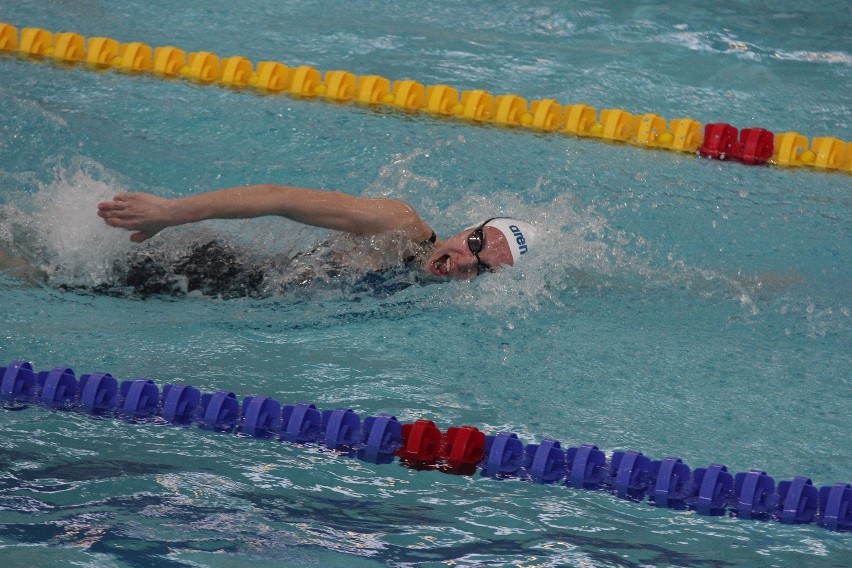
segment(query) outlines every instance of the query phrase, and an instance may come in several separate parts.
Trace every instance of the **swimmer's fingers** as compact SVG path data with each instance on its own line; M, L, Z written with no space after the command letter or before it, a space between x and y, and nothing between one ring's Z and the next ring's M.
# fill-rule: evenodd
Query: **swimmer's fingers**
M118 218L126 218L131 217L133 213L125 210L117 209L100 209L97 211L97 215L105 219Z
M98 210L106 210L111 209L127 201L127 194L121 194L121 193L113 196L112 200L98 203Z
M104 218L105 223L113 227L126 229L129 230L137 230L139 227L136 219L129 219L119 215L108 214L101 214L99 211L99 215Z
M102 202L98 203L98 214L103 217L113 214L118 214L124 211L132 210L135 199L134 196L138 194L132 194L122 193L114 196L112 201Z
M112 224L110 221L139 221L144 219L144 215L134 209L122 207L111 206L111 207L98 208L97 215L104 219L107 223ZM122 225L112 225L115 226L121 226L125 228L133 228Z

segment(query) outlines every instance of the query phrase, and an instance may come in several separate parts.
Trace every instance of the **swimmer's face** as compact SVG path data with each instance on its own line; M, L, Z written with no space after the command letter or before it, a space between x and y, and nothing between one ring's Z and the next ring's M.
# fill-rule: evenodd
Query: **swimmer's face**
M487 270L495 270L505 265L511 266L513 263L511 251L503 233L495 227L481 227L481 240L476 232L478 228L471 228L440 242L426 263L426 267L429 272L437 276L451 277L470 280ZM478 241L481 245L478 255L474 252L478 247Z

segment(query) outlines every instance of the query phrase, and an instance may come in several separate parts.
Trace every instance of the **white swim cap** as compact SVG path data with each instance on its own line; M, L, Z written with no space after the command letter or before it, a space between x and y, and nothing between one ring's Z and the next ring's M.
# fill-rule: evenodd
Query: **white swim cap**
M532 225L523 221L508 217L497 217L487 221L483 226L493 227L501 231L506 239L512 255L513 264L516 265L521 257L529 254L533 247L534 239L534 229Z

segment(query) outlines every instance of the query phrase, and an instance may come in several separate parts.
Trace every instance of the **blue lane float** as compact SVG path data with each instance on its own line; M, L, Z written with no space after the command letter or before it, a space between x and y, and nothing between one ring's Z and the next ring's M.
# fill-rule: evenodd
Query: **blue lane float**
M0 370L0 397L8 409L21 410L23 404L38 404L51 409L76 409L90 414L133 420L159 419L184 428L196 423L200 428L220 432L235 432L248 437L277 439L285 443L321 445L340 454L376 464L392 463L397 457L404 465L418 469L433 469L457 475L471 475L479 468L481 476L497 479L515 478L541 484L560 484L576 489L608 491L618 497L663 508L690 510L709 516L729 515L738 518L796 524L815 523L831 531L852 531L852 484L840 483L816 488L810 478L801 476L777 482L763 470L732 473L721 463L693 470L677 456L654 460L637 451L615 451L609 460L601 449L590 444L564 449L558 440L544 439L540 443L524 445L514 432L486 435L471 426L452 427L443 433L428 419L402 425L394 416L384 415L361 417L350 409L320 410L310 402L282 406L278 400L263 396L246 396L241 403L233 391L202 393L194 386L166 384L161 391L153 381L143 378L119 382L109 373L82 374L77 380L73 370L65 366L39 372L28 361L15 361Z

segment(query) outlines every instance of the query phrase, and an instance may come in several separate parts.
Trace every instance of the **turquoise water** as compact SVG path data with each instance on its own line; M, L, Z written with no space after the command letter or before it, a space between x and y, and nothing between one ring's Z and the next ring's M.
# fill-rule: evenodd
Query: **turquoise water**
M513 430L528 444L555 437L566 447L592 442L606 450L637 449L656 459L675 454L695 468L722 462L735 472L759 467L779 480L807 474L818 485L852 481L850 367L852 182L846 174L745 166L560 136L494 128L367 108L248 94L181 82L86 71L3 57L0 61L0 244L48 274L47 285L0 274L0 366L22 357L42 370L63 363L79 373L103 370L120 377L191 383L203 391L223 389L369 414L388 412L407 422L427 417L443 429L469 423L488 433ZM4 566L287 566L848 566L852 560L851 537L814 526L788 526L662 510L595 492L373 465L308 448L152 424L135 424L33 408L0 412L0 560ZM852 139L850 9L844 2L799 2L787 10L761 2L683 4L594 2L513 4L488 2L372 3L255 2L246 7L215 1L200 8L174 3L90 2L50 4L22 1L0 8L0 20L15 24L267 60L505 93L714 122ZM93 206L117 191L144 190L172 197L224 186L271 181L408 200L443 237L494 213L511 213L537 224L547 248L526 268L467 282L415 286L388 296L366 293L344 282L264 299L118 298L65 289L102 284L132 246L121 232L104 227ZM176 250L211 236L270 255L309 249L328 235L277 219L209 223L164 232L151 247Z

